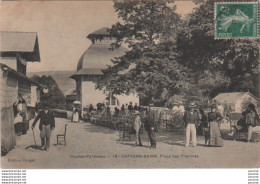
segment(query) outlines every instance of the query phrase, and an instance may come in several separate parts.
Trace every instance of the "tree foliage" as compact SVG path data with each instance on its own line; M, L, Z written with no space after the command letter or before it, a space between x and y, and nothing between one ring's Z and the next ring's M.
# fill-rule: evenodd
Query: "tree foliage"
M145 101L152 101L155 103L160 103L166 100L161 94L166 90L172 93L177 93L185 84L185 75L184 68L176 62L177 53L176 50L176 39L171 32L177 30L180 20L180 16L175 13L175 6L172 5L172 1L160 1L115 1L114 6L119 18L121 18L123 22L119 22L112 26L111 34L118 39L111 45L114 50L124 44L125 44L129 47L129 51L124 56L114 59L113 61L116 65L110 67L104 71L105 74L103 80L99 80L99 88L106 87L112 94L129 93L135 91L139 94L142 99L146 99Z
M164 105L168 98L176 94L180 94L185 96L185 98L201 101L206 101L221 92L244 91L251 91L254 95L259 95L259 65L258 67L259 53L258 40L236 39L215 39L214 0L203 1L201 0L194 0L198 5L191 14L182 19L175 11L176 7L173 5L173 1L123 1L114 1L114 7L121 21L112 26L111 34L118 39L111 45L111 49L115 49L124 44L128 46L129 50L124 56L112 59L115 64L104 71L104 77L98 82L98 88L107 90L114 94L127 93L135 91L147 102L153 102L158 105Z
M56 82L51 76L47 76L43 75L41 77L37 75L34 75L30 78L37 82L43 86L47 87L49 91L47 95L49 96L48 97L46 100L44 99L45 103L46 101L51 108L64 109L65 109L66 105L65 97L63 93L59 88L57 83ZM44 95L42 90L40 91L41 99L42 104L43 98L43 97L47 96L45 95Z
M256 87L259 83L259 70L258 65L259 53L258 40L238 39L214 39L215 28L214 11L214 0L209 0L206 2L201 4L188 18L178 35L177 45L180 55L178 61L195 72L203 75L205 71L210 72L214 75L216 72L222 75L224 80L219 80L219 78L216 78L213 84L218 89L222 85L222 91L245 91L250 90L253 94L258 94L258 88ZM215 95L214 88L212 88L211 93ZM197 77L197 83L202 77ZM224 82L220 85L220 81ZM207 83L205 80L205 86Z

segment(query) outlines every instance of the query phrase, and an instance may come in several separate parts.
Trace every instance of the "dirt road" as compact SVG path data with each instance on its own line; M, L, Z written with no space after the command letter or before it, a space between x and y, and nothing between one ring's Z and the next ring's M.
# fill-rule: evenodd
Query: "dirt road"
M2 164L2 168L89 168L248 168L259 167L260 163L259 158L260 143L250 143L228 140L224 140L224 147L206 147L203 145L204 141L204 137L198 136L198 147L184 147L185 136L181 135L176 135L172 132L165 132L163 126L161 131L157 135L157 149L150 149L148 146L148 137L146 132L142 135L143 147L134 147L135 137L133 134L130 141L118 141L118 131L107 128L101 127L87 123L72 123L68 120L64 119L56 118L56 129L52 132L50 152L43 151L29 147L34 144L32 132L30 129L27 134L17 137L17 146L6 155L1 158ZM56 134L63 133L65 124L68 124L67 139L67 145L65 146L56 144ZM35 131L37 145L40 146L40 141L38 125Z

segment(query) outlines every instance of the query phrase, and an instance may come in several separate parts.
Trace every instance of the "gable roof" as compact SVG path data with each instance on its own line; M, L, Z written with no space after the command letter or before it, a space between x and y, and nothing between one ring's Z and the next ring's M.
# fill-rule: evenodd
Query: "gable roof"
M212 99L213 100L215 100L219 102L220 103L225 103L225 101L229 104L234 104L243 96L247 94L248 94L257 99L255 96L254 96L249 92L233 92L229 93L221 93L217 95L217 96Z
M0 51L3 56L3 54L2 53L19 52L23 53L23 58L27 60L28 61L40 61L40 57L38 41L37 33L35 32L1 32L0 35L0 43L1 41L0 47Z

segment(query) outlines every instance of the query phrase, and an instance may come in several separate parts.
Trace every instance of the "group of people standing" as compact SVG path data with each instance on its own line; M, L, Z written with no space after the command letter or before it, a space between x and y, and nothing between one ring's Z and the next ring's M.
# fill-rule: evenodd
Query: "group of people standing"
M197 131L199 123L202 123L202 125L204 129L205 140L205 144L211 146L223 146L223 141L221 137L220 130L220 123L223 118L223 117L220 112L218 112L217 106L216 104L212 104L210 108L212 110L208 113L207 117L204 113L202 115L198 114L204 112L199 112L195 109L197 104L193 103L192 102L187 110L186 108L183 118L185 124L186 132L186 142L185 146L187 147L190 146L190 135L192 142L192 146L196 147L197 145L197 138L196 140Z
M210 146L219 147L223 147L223 140L221 136L220 125L224 120L229 121L229 114L225 109L225 107L221 108L219 103L212 103L210 106L210 112L206 113L202 110L197 110L197 107L195 103L190 103L188 109L187 107L183 113L183 120L185 129L186 137L185 146L187 147L191 146L196 147L197 145L197 132L200 126L203 128L203 134L205 137L205 145ZM156 123L152 117L152 115L149 110L145 110L141 115L138 111L134 111L135 116L134 127L136 134L136 146L142 146L140 135L141 129L143 126L148 133L148 135L151 143L151 147L156 148L156 140L155 135ZM255 108L254 104L251 103L246 110L242 113L243 117L238 122L238 124L232 127L232 132L228 135L232 136L238 131L244 129L248 131L248 141L250 141L252 136L253 126L254 128L259 120L259 118Z
M148 109L144 110L142 114L138 111L137 110L132 113L135 115L134 125L134 129L136 133L136 146L142 146L141 138L141 134L142 128L144 128L146 132L147 131L150 142L150 148L156 148L156 138L155 133L156 125L154 121L153 122L151 114Z
M98 113L104 115L110 116L111 115L115 117L118 117L120 115L126 115L134 113L134 111L140 111L141 109L141 107L137 105L137 102L133 107L133 103L131 102L128 104L122 104L121 108L115 107L113 108L115 109L111 109L109 105L101 104L102 103L97 104L97 109L94 109L93 105L91 104L90 103L89 109L89 113L93 112L93 111Z
M185 146L189 147L190 143L190 135L191 137L193 147L197 147L196 132L198 128L199 121L202 126L204 130L205 141L205 145L219 147L223 147L223 140L221 136L220 129L220 124L225 120L229 121L229 115L219 103L215 103L211 104L210 108L210 112L206 115L202 109L199 113L196 109L195 111L196 106L195 103L191 103L188 109L186 109L184 114L183 119L185 123L186 133L186 142ZM237 125L233 126L232 131L229 135L234 136L236 132L243 129L248 131L248 135L247 142L251 141L251 138L253 129L259 121L259 118L255 108L254 104L251 103L246 110L242 113L243 117L238 121Z

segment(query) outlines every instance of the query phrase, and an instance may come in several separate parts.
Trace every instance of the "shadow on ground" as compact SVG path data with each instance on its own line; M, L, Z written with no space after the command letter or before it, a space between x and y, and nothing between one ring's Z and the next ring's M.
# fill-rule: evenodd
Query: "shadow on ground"
M29 146L28 146L24 149L26 150L34 152L37 151L42 151L41 146L35 145L31 145Z
M88 126L90 125L84 125L84 130L91 132L98 133L110 134L114 134L114 133L118 131L116 130L111 130L110 128L93 125Z

